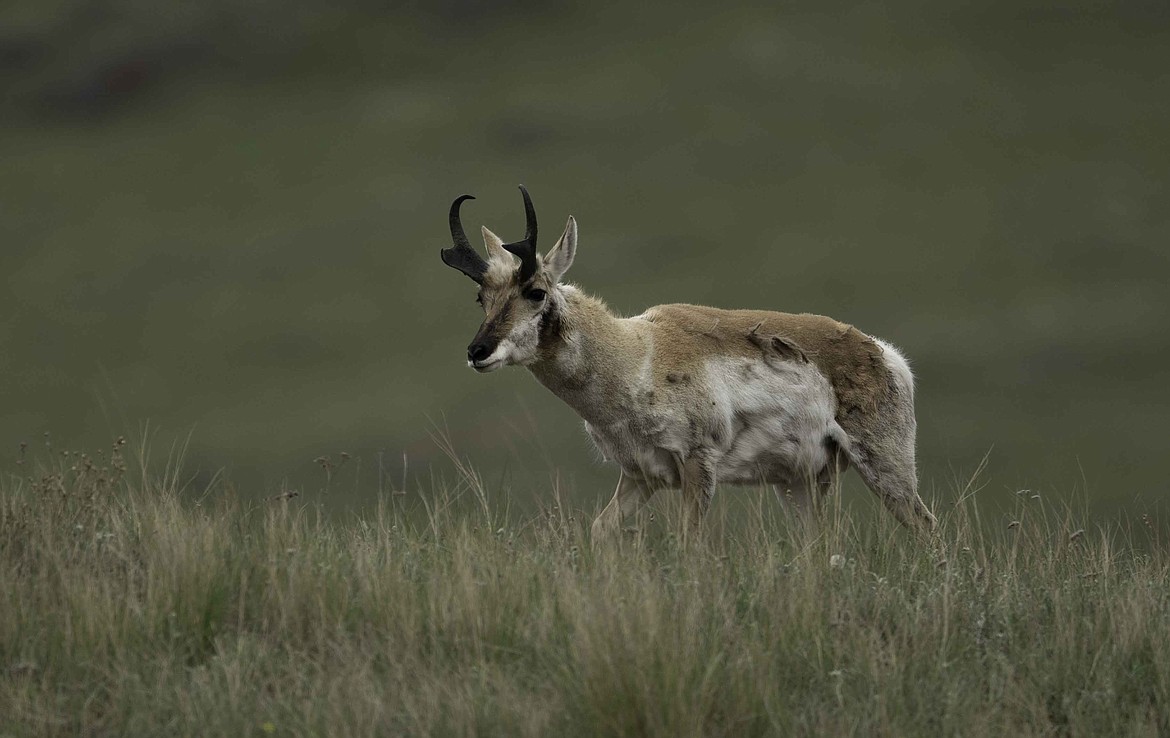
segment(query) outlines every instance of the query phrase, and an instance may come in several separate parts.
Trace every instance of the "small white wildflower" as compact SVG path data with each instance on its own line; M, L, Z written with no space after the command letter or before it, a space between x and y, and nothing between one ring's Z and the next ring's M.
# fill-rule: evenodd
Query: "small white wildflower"
M846 563L846 560L844 556L840 554L833 554L830 558L829 562L832 569L839 569L844 567Z

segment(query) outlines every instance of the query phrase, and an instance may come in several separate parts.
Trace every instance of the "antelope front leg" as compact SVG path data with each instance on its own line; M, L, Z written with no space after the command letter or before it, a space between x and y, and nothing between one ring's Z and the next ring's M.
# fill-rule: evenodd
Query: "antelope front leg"
M620 476L614 496L593 522L591 529L591 538L595 545L604 540L611 539L620 534L624 520L636 513L651 496L652 490L641 481L627 474L623 471Z
M704 455L695 455L685 460L675 459L681 470L684 499L684 516L688 529L697 530L710 505L715 493L716 483L715 462Z

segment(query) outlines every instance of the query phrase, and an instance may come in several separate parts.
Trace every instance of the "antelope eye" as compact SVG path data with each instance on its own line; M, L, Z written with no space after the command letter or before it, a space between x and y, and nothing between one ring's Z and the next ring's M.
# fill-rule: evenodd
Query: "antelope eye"
M539 289L532 289L525 295L527 299L536 302L542 302L546 297L546 291Z

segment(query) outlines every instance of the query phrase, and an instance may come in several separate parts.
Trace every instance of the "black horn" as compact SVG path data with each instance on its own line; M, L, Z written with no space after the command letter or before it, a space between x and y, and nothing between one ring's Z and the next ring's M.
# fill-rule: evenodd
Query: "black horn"
M470 244L462 227L459 213L462 202L469 199L475 199L474 196L465 194L457 198L450 207L449 222L453 243L452 247L441 250L441 258L445 264L460 271L477 283L482 284L487 268L487 263Z
M525 283L535 274L537 267L536 247L537 243L537 221L533 205L528 192L524 185L520 185L519 188L522 194L524 202L526 219L526 234L523 240L503 245L504 248L521 259L519 278L521 284Z

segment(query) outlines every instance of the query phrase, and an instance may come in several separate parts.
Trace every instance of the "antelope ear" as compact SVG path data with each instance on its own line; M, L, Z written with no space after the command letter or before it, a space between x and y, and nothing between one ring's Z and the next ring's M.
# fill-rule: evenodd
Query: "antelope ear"
M490 261L496 261L501 260L510 265L514 263L512 255L503 248L503 243L502 239L485 226L481 226L481 230L482 234Z
M553 282L558 282L563 275L572 265L577 247L578 231L577 224L574 217L570 216L562 236L544 258L543 263Z

